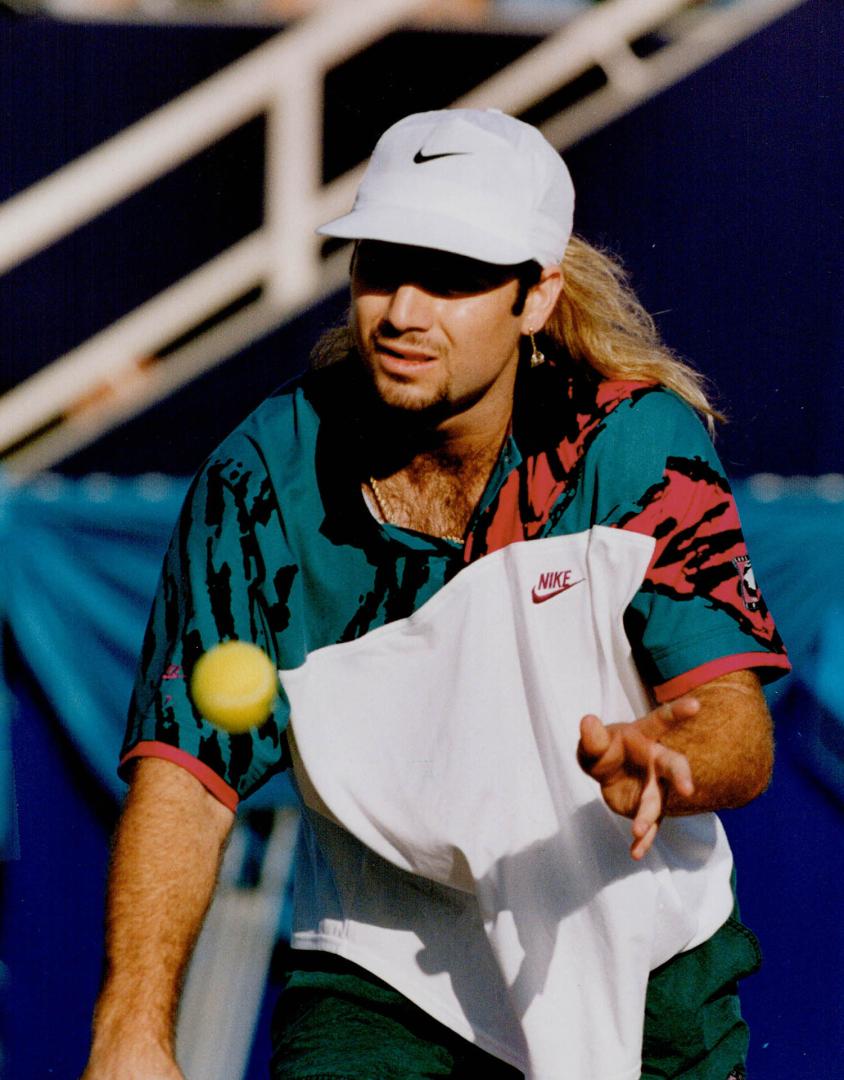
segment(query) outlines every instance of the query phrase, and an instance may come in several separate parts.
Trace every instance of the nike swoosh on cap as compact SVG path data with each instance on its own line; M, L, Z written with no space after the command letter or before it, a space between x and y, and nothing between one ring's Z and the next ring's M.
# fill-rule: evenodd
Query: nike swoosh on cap
M466 156L472 152L450 152L438 153L427 155L423 154L421 147L413 157L413 162L419 164L431 161L440 158L451 156Z

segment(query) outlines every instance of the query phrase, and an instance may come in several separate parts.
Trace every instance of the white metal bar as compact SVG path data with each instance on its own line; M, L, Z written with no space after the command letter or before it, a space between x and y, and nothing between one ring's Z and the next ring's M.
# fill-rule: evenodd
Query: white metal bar
M320 182L320 86L325 64L336 63L422 6L425 0L371 0L364 12L354 0L333 0L294 30L275 39L133 127L0 207L0 271L73 229L263 109L268 109L267 231L256 234L46 368L0 399L0 429L5 447L52 419L87 393L100 390L105 379L137 381L136 362L163 340L176 336L262 279L281 318L299 308L319 287L318 241L312 235L308 205ZM69 445L78 442L81 425L70 423ZM302 86L308 87L309 108L300 108ZM50 437L55 452L61 439Z
M92 407L75 410L58 426L6 458L4 462L4 476L7 484L19 484L39 472L46 470L120 423L136 415L279 326L284 319L292 317L301 309L293 306L280 307L270 298L250 306L168 356L163 363L141 368L131 359L116 365L107 384L88 379L77 387L76 401L104 386L109 391ZM320 296L327 296L339 289L347 279L348 253L340 250L325 262L320 279ZM59 410L51 409L41 419L46 421Z
M564 25L561 30L455 103L464 107L499 107L518 115L597 63L606 69L610 84L542 125L543 134L561 150L709 60L722 51L802 4L806 0L738 0L726 6L712 4L691 8L691 0L609 0ZM626 47L628 42L677 18L686 12L695 19L678 41L641 61ZM681 62L688 47L687 63Z
M0 429L5 446L16 441L99 383L118 380L158 345L162 346L261 281L268 265L266 233L253 234L36 374L0 398Z
M313 201L311 217L308 224L314 228L346 212L350 209L366 167L366 161L324 186Z
M647 93L650 81L647 65L633 51L627 41L622 41L614 50L605 52L601 59L601 66L611 85L618 87L631 99ZM571 107L568 111L573 112L581 111L584 101Z
M269 232L272 258L268 286L280 302L303 303L316 290L319 267L319 240L309 225L312 203L322 183L322 121L323 109L322 74L302 62L297 79L298 90L295 99L289 94L278 94L267 115L265 182L265 222Z
M326 0L314 13L238 61L62 169L5 202L0 209L0 275L183 162L209 144L263 111L279 86L295 99L301 59L306 56L318 71L355 53L361 46L402 23L425 4L425 0L368 0L365 5L355 0Z
M102 434L171 394L182 385L190 381L278 325L280 316L276 308L260 302L236 314L217 327L172 354L161 364L144 367L128 364L119 366L112 379L98 388L95 384L90 389L91 395L102 389L102 395L88 408L81 397L79 407L72 407L61 424L9 455L4 462L4 477L8 483L17 484L38 473L92 442Z
M703 11L695 13L699 16L684 29L681 23L677 26L678 36L656 53L642 60L637 60L641 76L615 78L612 58L605 68L610 78L608 85L596 91L577 105L560 113L543 124L541 129L550 142L562 150L615 119L639 103L655 95L765 26L802 4L805 0L737 0L731 6L711 9L704 18Z
M606 0L565 25L558 33L543 42L459 100L458 105L465 107L499 107L518 114L538 103L552 92L596 63L601 56L617 49L619 41L633 39L688 5L689 0Z

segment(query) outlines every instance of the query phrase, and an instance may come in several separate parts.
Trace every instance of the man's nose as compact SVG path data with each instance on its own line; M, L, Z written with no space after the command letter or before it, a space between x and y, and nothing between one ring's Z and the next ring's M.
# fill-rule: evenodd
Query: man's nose
M426 330L431 326L433 309L433 298L417 285L410 283L399 285L392 294L384 317L399 333L414 330Z

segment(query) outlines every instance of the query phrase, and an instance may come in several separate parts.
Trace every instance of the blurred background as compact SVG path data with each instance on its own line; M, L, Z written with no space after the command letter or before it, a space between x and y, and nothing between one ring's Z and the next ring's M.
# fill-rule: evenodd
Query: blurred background
M839 897L844 815L844 477L841 230L841 5L833 0L451 0L47 0L3 0L0 13L0 616L3 630L0 714L0 1076L19 1079L78 1076L84 1064L102 956L103 897L110 836L123 792L114 770L136 658L161 558L189 477L221 438L271 390L303 369L318 333L345 317L348 250L313 237L313 226L350 206L360 167L383 128L407 112L461 103L498 107L538 124L566 156L578 194L576 230L621 255L668 342L710 376L729 419L716 440L735 487L758 577L791 653L796 671L770 692L780 746L774 785L750 807L723 815L736 854L743 916L763 940L766 966L743 987L754 1080L837 1077L844 1062L844 928ZM179 1030L179 1056L189 1080L264 1076L268 1052L266 1022L285 948L295 814L283 779L244 804L213 909L189 977Z

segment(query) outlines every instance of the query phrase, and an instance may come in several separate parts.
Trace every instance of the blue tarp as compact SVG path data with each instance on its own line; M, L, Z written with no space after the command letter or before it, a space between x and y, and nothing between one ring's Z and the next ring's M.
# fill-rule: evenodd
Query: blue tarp
M75 480L50 474L25 487L0 487L0 531L4 568L0 597L0 617L88 768L117 800L124 789L114 772L133 675L161 559L189 481L152 474L130 479L98 474ZM802 719L806 758L819 780L844 799L844 692L839 674L844 666L844 575L839 571L844 545L844 481L798 483L755 478L735 487L756 572L791 654L795 674L819 706L814 716L807 712ZM13 771L8 739L10 700L0 673L0 851L14 855ZM271 787L263 796L266 801L285 797L283 790Z

